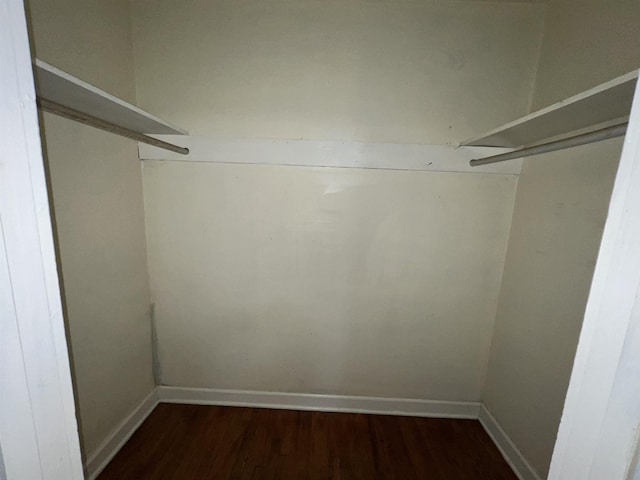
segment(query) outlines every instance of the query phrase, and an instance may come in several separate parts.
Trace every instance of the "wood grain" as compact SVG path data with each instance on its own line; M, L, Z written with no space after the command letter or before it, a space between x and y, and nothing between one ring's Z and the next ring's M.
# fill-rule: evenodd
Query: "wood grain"
M168 404L160 404L102 473L97 480L169 479L300 480L388 480L518 480L478 422L474 420L438 419L393 416Z

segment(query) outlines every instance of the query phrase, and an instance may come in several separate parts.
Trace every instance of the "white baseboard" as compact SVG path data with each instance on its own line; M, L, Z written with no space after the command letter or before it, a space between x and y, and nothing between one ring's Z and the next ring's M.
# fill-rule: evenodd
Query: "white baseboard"
M116 427L107 438L88 458L85 467L85 475L88 480L94 480L108 464L159 403L157 387L137 406L135 410Z
M257 407L281 409L395 415L440 418L478 419L486 431L520 480L542 480L483 404L476 402L459 402L370 397L287 393L209 389L163 386L154 389L139 405L88 458L85 468L87 480L94 480L112 459L159 403L173 403L209 405Z
M477 419L479 414L480 402L455 402L352 396L324 395L270 392L223 390L161 386L157 388L160 403L179 403L213 405L258 407L301 410L379 414L431 417Z
M502 454L504 458L514 471L520 480L542 480L542 479L524 457L516 446L507 435L485 406L481 405L478 419L485 430Z

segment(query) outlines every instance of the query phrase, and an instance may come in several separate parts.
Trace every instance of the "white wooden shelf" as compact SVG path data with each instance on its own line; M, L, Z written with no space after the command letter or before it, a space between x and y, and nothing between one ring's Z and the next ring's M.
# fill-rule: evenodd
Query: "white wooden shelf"
M477 146L514 148L535 143L544 140L620 119L622 121L629 115L639 71L636 70L564 100L554 104L474 138L461 143L461 146Z
M147 112L69 74L36 58L34 66L34 70L36 81L36 90L38 97L110 123L141 134L163 134L186 135L187 132Z

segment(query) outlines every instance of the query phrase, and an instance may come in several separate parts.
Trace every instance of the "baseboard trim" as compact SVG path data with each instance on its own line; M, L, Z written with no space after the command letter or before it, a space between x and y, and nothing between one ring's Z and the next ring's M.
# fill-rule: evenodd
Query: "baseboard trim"
M519 450L489 411L484 405L481 405L478 419L485 430L499 450L516 475L521 480L543 480L527 461Z
M159 403L157 387L137 406L131 414L127 417L116 427L102 444L89 456L85 465L85 475L88 480L95 480L96 478L124 445Z
M373 397L307 394L212 389L158 386L139 404L134 411L115 428L109 436L89 457L84 468L87 480L95 480L102 471L159 403L175 403L205 405L236 406L313 411L376 414L441 418L477 419L490 437L520 480L542 480L521 453L486 407L481 402L461 402Z
M478 419L480 402L456 402L352 396L324 395L270 392L207 389L161 386L157 388L160 403L179 403L230 406L238 406L318 411L362 413L430 417Z

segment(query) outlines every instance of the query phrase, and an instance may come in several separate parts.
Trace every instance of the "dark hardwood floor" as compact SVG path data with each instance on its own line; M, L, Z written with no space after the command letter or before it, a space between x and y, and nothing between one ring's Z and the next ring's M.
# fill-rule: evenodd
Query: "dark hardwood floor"
M435 419L392 416L206 406L160 404L102 473L97 480L152 479L171 479L314 480L390 479L405 480L518 480L479 423L474 420Z

